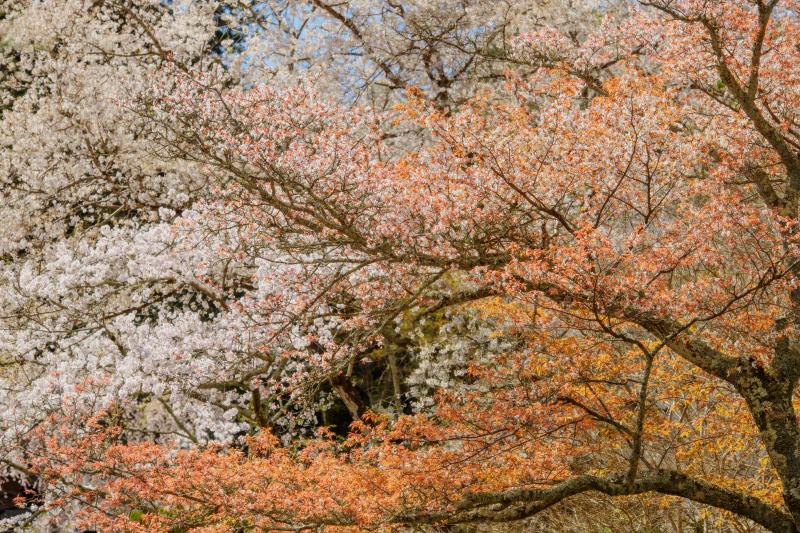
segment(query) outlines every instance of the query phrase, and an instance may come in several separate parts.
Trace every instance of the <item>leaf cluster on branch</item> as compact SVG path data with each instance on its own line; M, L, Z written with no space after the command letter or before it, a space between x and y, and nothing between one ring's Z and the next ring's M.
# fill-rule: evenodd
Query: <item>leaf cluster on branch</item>
M363 530L514 522L569 530L566 510L622 528L687 527L687 521L792 532L800 530L800 434L794 404L800 369L800 252L799 5L794 1L652 0L635 6L585 5L582 17L570 17L561 6L473 2L134 2L61 0L17 7L0 20L10 37L4 43L0 138L3 205L0 209L0 403L9 413L0 426L0 456L7 466L39 480L38 513L111 531ZM620 525L629 509L647 510L648 516ZM618 515L601 507L617 501Z

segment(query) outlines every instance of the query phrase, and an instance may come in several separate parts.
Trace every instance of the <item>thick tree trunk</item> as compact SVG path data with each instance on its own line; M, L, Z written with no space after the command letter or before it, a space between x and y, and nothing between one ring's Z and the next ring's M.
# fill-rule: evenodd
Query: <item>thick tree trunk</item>
M346 374L340 373L329 379L332 387L344 404L354 421L361 420L361 416L367 411L367 401L364 395Z
M746 400L770 459L783 485L783 499L795 523L800 531L800 433L796 415L792 402L793 382L787 379L776 379L764 374L762 369L758 368L744 374L737 385Z

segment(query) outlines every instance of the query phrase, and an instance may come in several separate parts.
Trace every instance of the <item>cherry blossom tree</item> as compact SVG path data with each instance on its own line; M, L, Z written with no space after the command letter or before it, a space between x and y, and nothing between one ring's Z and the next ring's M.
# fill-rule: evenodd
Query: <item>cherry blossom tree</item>
M258 239L226 224L213 200L229 190L205 162L164 155L143 102L157 82L165 93L175 90L175 73L208 72L209 91L272 79L289 87L301 71L326 69L332 73L325 85L350 96L376 82L362 73L377 61L396 61L383 56L366 57L357 76L340 59L358 36L346 28L310 22L316 36L293 35L291 46L315 47L315 61L295 70L275 44L285 26L274 32L278 15L300 22L308 7L202 1L142 2L60 0L47 2L4 2L0 8L2 32L0 95L3 153L1 157L3 206L0 210L0 245L3 312L0 357L3 372L0 399L6 413L0 438L5 466L26 477L35 447L30 434L51 416L113 408L117 422L126 426L126 438L177 439L184 446L229 439L263 426L287 437L306 430L331 408L332 397L349 411L344 423L387 400L399 412L411 398L401 383L397 349L418 358L409 347L413 321L396 336L396 345L365 367L364 378L388 363L392 378L376 380L392 389L374 400L353 383L353 367L328 379L330 349L342 320L332 312L289 324L310 290L298 283L304 271L272 249L267 256ZM476 13L487 7L464 7L443 31L462 36L482 33ZM439 32L436 11L417 6L407 15L423 25L413 31ZM419 82L419 61L391 67L408 80L398 90ZM335 7L314 6L316 19L335 20ZM283 282L286 289L268 308L283 315L277 320L263 307ZM507 24L508 7L483 24L487 27ZM338 310L352 295L342 293L342 302L325 303ZM373 44L381 40L374 25L367 34ZM467 68L461 73L475 86L475 73ZM431 403L421 388L413 401ZM354 20L365 22L366 4ZM459 91L468 92L466 81L458 79ZM457 54L453 43L447 42L448 53ZM398 13L387 13L398 26ZM435 61L479 61L452 58Z
M287 12L292 25L322 14L338 25L383 79L404 71L400 109L343 100L316 72L240 82L183 42L204 51L220 32L214 21L237 15L235 8L191 3L171 15L207 22L166 46L153 38L159 20L117 7L139 35L124 44L152 42L144 52L109 53L96 65L80 56L80 68L100 68L119 54L144 54L149 71L113 88L104 120L82 121L65 103L86 98L82 81L44 86L44 97L17 88L3 118L11 127L46 112L35 149L9 145L7 169L25 168L25 178L11 184L5 249L7 387L3 404L16 406L4 435L9 463L46 481L52 506L78 504L86 522L109 530L369 528L517 521L600 494L611 498L644 495L657 506L680 500L721 510L712 519L792 532L800 529L800 441L794 403L798 372L797 207L800 169L797 127L798 8L795 2L672 0L611 12L593 29L544 24L504 45L507 86L451 88L437 76L496 42L490 38L465 55L432 56L427 82L423 46L391 59L376 47L390 38L365 33L371 16L325 3ZM322 430L315 437L294 428L313 426L320 387L334 391L355 421L346 439ZM429 136L420 148L402 150L385 134L387 120ZM367 399L357 385L378 365L389 373L387 394ZM438 45L458 50L456 38L479 39L468 31L441 34ZM31 7L13 20L35 21L51 12ZM476 54L474 76L500 65ZM111 177L121 182L100 197L96 183ZM33 198L47 217L22 217ZM278 24L279 7L265 4L265 21ZM405 373L396 360L412 353L414 370ZM388 3L387 18L405 11L405 5ZM309 22L309 32L330 31L324 24ZM80 95L60 100L71 86Z
M213 306L185 281L186 270L168 250L177 243L170 233L171 221L182 214L208 186L207 176L193 168L156 160L125 103L148 88L166 61L209 68L220 62L211 51L216 41L215 3L173 2L171 12L158 2L12 2L2 4L2 75L0 79L0 120L2 124L0 243L3 312L0 357L2 364L2 456L7 466L26 464L19 439L70 398L77 398L88 382L105 382L105 388L84 389L87 408L148 393L159 362L150 359L147 369L140 368L149 344L158 358L168 327L147 322L160 302L176 311L185 308L184 320L213 312ZM172 426L157 422L163 411L149 417L149 428L171 432ZM219 415L200 415L218 426ZM146 329L163 331L148 338ZM109 369L118 376L108 380Z
M410 1L363 0L344 2L331 2L323 0L271 0L267 2L240 0L227 3L224 17L241 31L249 52L238 56L237 61L248 65L252 77L284 77L304 71L314 71L317 84L349 101L354 100L383 109L398 101L409 87L421 88L440 108L456 107L478 87L495 84L501 80L508 63L512 39L520 33L547 24L577 35L599 21L601 10L620 9L618 4L587 1L523 2L488 2L476 0Z

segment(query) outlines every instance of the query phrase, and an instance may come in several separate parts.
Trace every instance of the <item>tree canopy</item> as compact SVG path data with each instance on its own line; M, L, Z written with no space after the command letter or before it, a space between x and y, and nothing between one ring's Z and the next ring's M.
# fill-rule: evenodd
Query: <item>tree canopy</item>
M800 125L800 4L792 0L647 0L637 4L440 1L135 2L55 0L9 4L2 16L0 205L0 403L7 412L0 435L1 461L37 487L17 499L29 511L11 519L15 528L55 521L109 531L430 530L492 524L535 530L687 530L694 528L800 531L800 430L795 409L800 371Z

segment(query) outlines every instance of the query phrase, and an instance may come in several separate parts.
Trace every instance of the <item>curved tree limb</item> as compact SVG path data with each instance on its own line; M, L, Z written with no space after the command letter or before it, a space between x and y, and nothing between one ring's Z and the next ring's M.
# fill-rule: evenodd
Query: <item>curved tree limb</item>
M394 517L396 522L423 524L428 523L442 523L451 524L486 521L501 522L523 519L534 515L570 497L587 492L595 491L611 496L627 496L651 492L682 497L703 504L708 505L746 517L774 532L796 533L798 529L789 514L758 499L675 471L657 471L630 482L626 481L624 473L614 479L588 475L575 477L547 488L537 489L515 489L494 493L478 493L467 496L456 504L456 511L406 515Z

